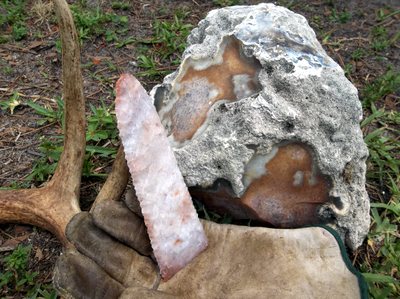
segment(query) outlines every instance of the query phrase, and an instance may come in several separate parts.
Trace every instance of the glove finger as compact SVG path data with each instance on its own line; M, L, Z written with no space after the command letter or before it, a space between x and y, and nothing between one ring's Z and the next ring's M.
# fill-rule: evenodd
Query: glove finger
M123 202L115 201L106 201L98 204L94 209L92 213L95 225L123 243L131 247L143 255L149 256L152 250L144 222L140 217L130 211Z
M140 217L143 218L143 216L141 210L140 204L137 198L136 193L134 188L130 189L128 189L125 196L124 201L127 207L134 213Z
M113 279L105 272L93 261L74 250L61 255L57 261L54 272L53 283L62 296L66 298L73 298L110 299L119 298L125 288L119 283Z
M73 217L67 226L66 233L67 238L73 243L79 252L96 262L99 266L113 278L124 285L136 282L146 287L152 287L158 280L156 267L150 258L141 255L132 249L121 243L97 227L93 222L91 214L86 212L82 212Z

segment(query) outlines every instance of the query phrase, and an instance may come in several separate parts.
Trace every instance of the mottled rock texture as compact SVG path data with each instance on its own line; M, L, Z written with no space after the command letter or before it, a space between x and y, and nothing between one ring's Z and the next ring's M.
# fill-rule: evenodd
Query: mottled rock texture
M305 18L286 9L272 4L260 4L256 6L237 6L211 11L191 33L182 63L176 72L166 77L163 83L153 89L152 95L163 124L166 128L186 184L196 190L215 190L221 182L231 195L223 197L220 202L226 209L247 210L243 213L253 218L262 219L276 226L291 227L318 223L327 224L337 229L350 247L354 249L361 244L369 228L369 200L365 188L366 159L368 154L359 125L362 115L357 89L347 80L342 69L324 51ZM307 163L294 163L297 154L302 154ZM305 220L297 221L300 214L308 214ZM305 210L295 211L297 205L302 205Z

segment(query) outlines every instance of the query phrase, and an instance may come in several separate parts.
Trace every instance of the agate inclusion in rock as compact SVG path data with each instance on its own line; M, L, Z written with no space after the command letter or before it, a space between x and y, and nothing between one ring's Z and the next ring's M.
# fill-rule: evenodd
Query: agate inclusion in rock
M163 124L166 128L180 169L193 195L210 205L231 213L238 218L251 218L267 222L277 227L297 227L309 224L328 224L338 230L349 246L353 249L360 245L369 228L369 201L365 188L365 163L368 153L358 124L363 115L356 88L347 80L342 69L324 51L305 18L286 9L272 4L260 4L255 6L237 6L211 11L192 32L188 39L188 45L178 70L165 78L163 83L153 89L152 96Z
M171 101L171 106L163 106L163 103L157 103L160 109L159 113L165 126L171 130L174 140L181 142L191 139L198 129L204 125L210 107L218 101L232 101L241 99L260 91L261 87L258 81L258 74L261 67L260 63L253 57L248 57L241 52L241 44L236 38L232 37L223 38L219 48L212 59L195 60L188 57L182 64L181 71L175 80L171 93L175 97L176 101Z
M313 161L308 148L304 145L293 143L274 148L268 155L255 155L246 166L244 173L243 180L246 190L240 198L236 197L228 183L224 181L219 181L210 188L205 189L196 187L191 189L192 195L203 200L206 205L222 212L228 212L235 217L241 219L254 219L266 222L276 227L298 227L313 224L320 224L322 219L318 216L318 207L329 201L329 192L330 187L329 178L321 174Z

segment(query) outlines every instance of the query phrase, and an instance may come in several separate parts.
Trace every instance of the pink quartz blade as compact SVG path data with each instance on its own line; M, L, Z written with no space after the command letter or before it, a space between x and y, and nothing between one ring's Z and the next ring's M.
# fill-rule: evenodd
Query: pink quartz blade
M150 97L137 79L129 74L123 74L118 81L116 87L116 112L120 136L124 147L125 155L150 239L153 250L163 279L168 280L207 247L207 240L197 214L168 140L167 135Z

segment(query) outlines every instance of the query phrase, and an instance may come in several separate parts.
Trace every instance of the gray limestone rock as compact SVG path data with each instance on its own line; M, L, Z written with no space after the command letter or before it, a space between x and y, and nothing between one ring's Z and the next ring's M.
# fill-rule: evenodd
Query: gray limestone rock
M199 186L206 189L222 179L230 184L235 197L244 197L250 183L269 172L263 167L275 154L276 150L286 144L299 143L309 147L314 163L311 176L317 168L326 179L329 186L327 201L319 205L317 211L321 223L325 223L337 229L352 249L357 248L366 236L369 226L369 199L365 189L365 175L368 152L359 125L362 115L357 89L348 81L339 65L326 54L304 17L285 8L269 4L261 4L254 6L235 6L211 11L190 34L182 63L178 70L165 78L163 83L155 87L151 93L163 124L168 131L180 169L188 186ZM250 167L253 174L258 170L252 166L258 160L263 161L261 172L248 179ZM295 185L303 180L303 173L297 171L293 181ZM308 184L313 184L311 177Z

